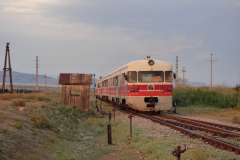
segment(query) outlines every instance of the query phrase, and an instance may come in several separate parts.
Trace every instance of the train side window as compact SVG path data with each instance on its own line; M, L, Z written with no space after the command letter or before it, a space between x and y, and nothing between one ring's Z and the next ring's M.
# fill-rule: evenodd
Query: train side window
M128 74L128 82L131 83L136 83L137 81L137 72L135 71L129 71Z
M172 71L165 71L165 81L168 82L172 82Z

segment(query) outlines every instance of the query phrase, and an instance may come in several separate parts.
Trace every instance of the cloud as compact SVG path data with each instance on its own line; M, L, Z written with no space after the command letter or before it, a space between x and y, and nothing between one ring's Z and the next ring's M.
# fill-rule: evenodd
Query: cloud
M238 6L240 7L240 2L238 2L237 5Z
M3 12L18 13L27 13L36 14L40 13L40 11L32 9L33 8L21 8L11 7L7 7L3 9Z

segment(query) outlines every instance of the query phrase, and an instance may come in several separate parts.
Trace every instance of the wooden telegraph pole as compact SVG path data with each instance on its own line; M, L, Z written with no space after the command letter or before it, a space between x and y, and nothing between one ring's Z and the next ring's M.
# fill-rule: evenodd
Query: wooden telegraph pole
M186 71L184 66L182 71L183 73L183 88L184 86L185 81L184 76Z
M213 52L211 55L211 60L205 60L207 61L211 61L211 71L210 84L210 89L212 89L212 61L218 61L216 60L212 60L212 58Z
M5 86L5 81L6 75L6 71L9 71L9 75L10 89L10 93L13 93L12 77L12 72L10 71L12 71L10 59L10 55L9 50L10 52L9 46L10 42L7 42L6 45L6 49L5 58L3 72L4 70L3 78L2 89L4 94ZM6 68L7 60L8 58L8 68Z

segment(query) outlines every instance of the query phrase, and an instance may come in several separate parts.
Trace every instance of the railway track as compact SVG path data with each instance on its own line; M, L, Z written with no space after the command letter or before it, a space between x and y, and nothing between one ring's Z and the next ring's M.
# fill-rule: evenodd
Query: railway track
M156 123L167 126L184 134L190 137L191 138L197 138L217 148L218 148L239 154L240 154L240 146L235 144L230 143L226 141L222 140L223 138L240 137L240 133L239 133L235 131L240 131L240 128L208 122L196 120L194 120L173 115L163 114L162 113L157 115L138 112L132 111L132 109L130 108L124 108L125 111L134 115L148 119ZM115 107L119 108L123 108L117 105L112 105ZM194 130L202 131L198 133Z

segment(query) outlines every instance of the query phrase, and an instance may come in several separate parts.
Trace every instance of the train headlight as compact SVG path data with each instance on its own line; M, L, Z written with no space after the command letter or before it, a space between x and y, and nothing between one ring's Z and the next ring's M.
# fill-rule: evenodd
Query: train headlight
M168 90L171 91L172 89L172 87L168 87Z
M148 63L150 66L154 65L155 62L153 60L149 60Z
M139 88L138 90L138 87L131 87L130 90L132 92L138 92Z

